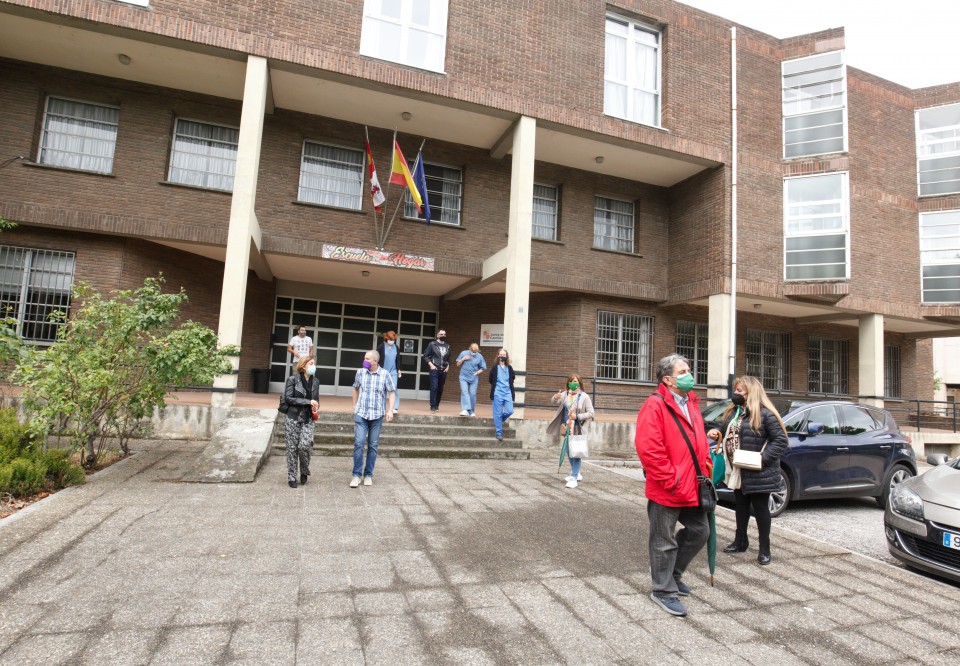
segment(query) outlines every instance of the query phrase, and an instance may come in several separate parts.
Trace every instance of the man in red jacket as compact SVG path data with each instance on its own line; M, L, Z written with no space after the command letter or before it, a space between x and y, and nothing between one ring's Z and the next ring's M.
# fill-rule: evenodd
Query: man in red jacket
M680 580L686 568L706 543L709 533L707 515L698 508L698 486L697 475L687 439L692 446L702 472L708 475L709 447L698 405L699 399L691 390L695 382L686 358L677 353L660 360L657 371L659 385L656 392L645 401L638 414L635 441L636 448L644 469L649 527L649 556L653 583L651 599L667 612L676 616L685 616L687 611L677 596L688 596L691 590ZM675 532L678 521L684 528Z

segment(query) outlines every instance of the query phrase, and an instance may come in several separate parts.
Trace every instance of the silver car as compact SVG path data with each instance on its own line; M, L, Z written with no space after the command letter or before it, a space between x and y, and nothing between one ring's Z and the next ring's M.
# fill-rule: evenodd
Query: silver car
M923 570L960 583L960 456L948 461L946 455L936 454L927 457L927 462L936 467L921 475L904 481L893 488L885 510L885 531L890 553L910 567Z

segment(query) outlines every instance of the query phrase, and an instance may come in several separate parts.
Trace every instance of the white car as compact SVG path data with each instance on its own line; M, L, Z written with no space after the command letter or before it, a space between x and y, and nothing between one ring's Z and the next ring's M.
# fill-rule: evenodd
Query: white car
M960 456L948 461L945 454L928 455L927 462L935 467L921 475L904 481L893 488L885 510L885 531L890 553L910 567L926 571L960 583Z

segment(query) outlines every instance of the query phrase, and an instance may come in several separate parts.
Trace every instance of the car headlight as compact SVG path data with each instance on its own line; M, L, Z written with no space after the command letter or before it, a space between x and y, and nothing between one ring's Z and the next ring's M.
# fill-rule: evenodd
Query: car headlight
M892 510L897 513L910 518L921 521L923 520L923 500L914 492L903 485L899 484L892 490L890 499Z

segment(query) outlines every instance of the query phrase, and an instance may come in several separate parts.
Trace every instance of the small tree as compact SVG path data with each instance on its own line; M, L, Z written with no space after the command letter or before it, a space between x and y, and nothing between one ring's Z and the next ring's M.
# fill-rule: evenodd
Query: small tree
M124 456L128 453L128 441L141 420L163 405L168 389L191 385L209 385L216 375L229 372L231 367L227 357L238 352L235 347L218 348L217 334L208 327L192 321L178 323L181 305L188 299L185 292L166 294L161 291L163 279L147 278L143 286L135 290L120 291L112 298L106 299L88 284L81 282L74 286L74 315L59 329L56 342L46 350L35 350L22 356L14 377L24 386L23 400L33 418L31 428L43 437L55 432L66 437L73 447L85 451L81 457L86 465L92 466L104 449L108 438L117 438Z

